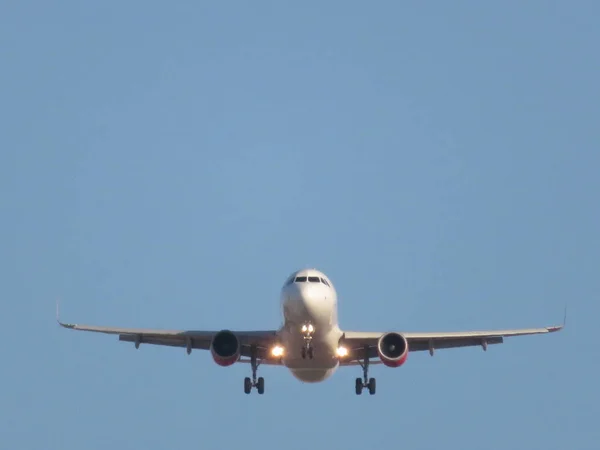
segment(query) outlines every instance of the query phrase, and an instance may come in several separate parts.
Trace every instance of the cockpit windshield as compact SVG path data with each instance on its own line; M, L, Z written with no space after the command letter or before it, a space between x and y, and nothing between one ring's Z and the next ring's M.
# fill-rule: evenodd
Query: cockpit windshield
M287 283L290 284L293 282L299 283L301 282L320 283L325 284L325 285L330 287L330 285L327 280L318 276L297 276L297 277L290 279L292 280Z

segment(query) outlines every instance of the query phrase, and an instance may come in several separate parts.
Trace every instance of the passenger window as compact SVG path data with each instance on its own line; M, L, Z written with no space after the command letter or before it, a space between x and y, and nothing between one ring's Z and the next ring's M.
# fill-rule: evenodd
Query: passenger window
M330 286L326 279L322 278L321 277L321 282L328 286Z
M302 276L300 277L296 277L295 281L298 282L305 282L307 281L307 277L306 276Z
M308 279L309 282L314 282L318 283L320 282L320 278L316 276L312 276L308 277Z

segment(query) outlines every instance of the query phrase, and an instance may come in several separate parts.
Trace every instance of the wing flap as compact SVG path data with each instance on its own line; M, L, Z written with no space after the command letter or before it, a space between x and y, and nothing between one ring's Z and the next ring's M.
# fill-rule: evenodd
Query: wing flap
M457 348L475 346L481 346L485 348L488 345L499 344L503 343L503 336L488 336L484 338L456 338L436 339L414 340L409 340L409 351L432 351L438 349L442 349Z
M114 327L73 324L61 322L57 315L57 321L60 326L67 329L108 334L118 335L120 341L131 342L138 344L148 344L169 346L176 347L188 347L198 349L206 350L210 348L210 344L213 338L220 330L172 330ZM259 330L239 331L231 330L239 340L244 354L245 348L251 345L255 345L261 348L269 348L277 339L277 330Z
M119 337L119 341L136 343L177 347L188 347L188 338L176 335L177 336L160 336L144 334L121 334ZM190 348L194 349L209 350L211 341L210 339L205 339L189 338Z
M475 346L480 346L487 350L487 345L500 344L504 342L504 338L510 337L551 333L559 331L564 327L565 321L562 325L537 328L511 329L482 331L438 332L400 332L407 340L409 347L409 351L429 351L432 355L434 350ZM345 331L341 341L349 350L348 360L364 358L366 348L367 358L377 358L377 343L379 339L386 332L375 332Z
M559 326L554 326L537 328L515 329L498 330L478 331L450 332L436 332L432 333L424 332L413 332L403 333L407 340L432 339L440 340L451 339L486 338L494 336L510 337L528 335L549 333L558 331L563 328L563 324Z

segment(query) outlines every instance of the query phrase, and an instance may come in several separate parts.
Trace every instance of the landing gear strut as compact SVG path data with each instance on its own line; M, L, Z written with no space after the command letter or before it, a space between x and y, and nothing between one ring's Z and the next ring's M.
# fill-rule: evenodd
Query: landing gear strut
M369 358L368 351L369 347L365 345L364 350L364 358L362 362L359 359L359 363L363 369L363 378L356 378L355 383L355 387L356 395L361 395L364 387L368 388L370 396L376 394L376 382L375 378L368 378Z
M305 341L305 344L302 349L301 354L302 358L305 359L308 357L309 359L313 359L314 355L314 350L310 343Z
M260 395L264 394L264 377L257 377L257 369L260 364L257 360L257 350L256 346L251 346L251 357L252 379L248 377L244 378L244 390L245 394L250 394L253 387L256 387L258 394Z
M312 345L312 341L314 330L314 325L307 323L303 324L301 329L304 339L304 343L301 351L301 355L304 360L308 356L309 359L313 359L314 355L314 349Z

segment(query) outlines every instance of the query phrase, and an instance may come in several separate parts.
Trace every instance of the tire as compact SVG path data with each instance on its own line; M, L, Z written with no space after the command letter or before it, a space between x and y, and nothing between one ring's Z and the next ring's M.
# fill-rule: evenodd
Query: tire
M355 389L356 395L361 395L363 388L362 378L356 378L355 385Z
M259 377L258 379L257 386L257 390L259 395L262 395L264 392L264 379L263 377Z
M244 390L245 394L250 394L252 388L252 384L250 378L248 377L247 376L244 380Z
M370 395L374 395L376 392L376 382L375 378L370 378L368 385L368 387Z

